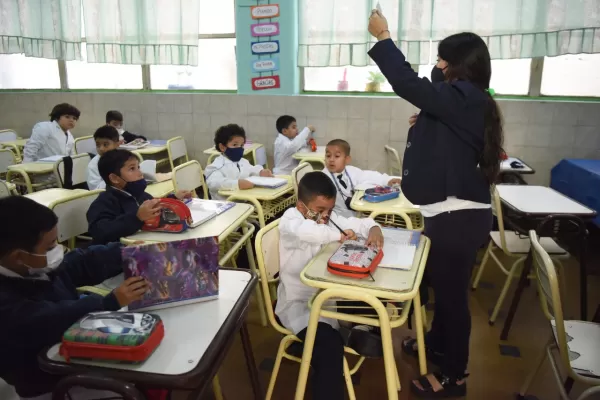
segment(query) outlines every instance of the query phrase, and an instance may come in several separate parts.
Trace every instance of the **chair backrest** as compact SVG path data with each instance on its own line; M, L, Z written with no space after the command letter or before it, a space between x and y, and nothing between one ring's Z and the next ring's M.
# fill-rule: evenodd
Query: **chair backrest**
M510 256L512 253L508 249L506 242L502 206L498 191L495 185L491 186L492 207L493 211L497 218L498 228L501 244L500 246L504 253Z
M90 155L86 153L78 154L71 157L73 163L72 174L71 173L72 186L80 185L87 182L87 169L88 165L91 160ZM55 162L54 169L54 173L59 187L64 187L65 181L65 170L64 159L61 159Z
M256 163L256 165L260 165L264 167L264 168L268 168L268 163L266 149L263 144L261 146L253 150L254 154L254 159Z
M4 130L0 130L0 142L11 141L17 140L18 139L18 135L17 134L14 130L10 129L2 129Z
M74 144L74 149L76 154L81 154L86 153L97 154L96 144L93 136L86 136L75 139Z
M0 174L3 174L7 172L8 166L14 165L18 163L17 162L15 154L10 149L4 148L5 149L0 149Z
M278 228L280 220L278 218L260 230L257 234L255 241L255 246L257 261L260 277L261 291L264 298L264 302L270 324L278 331L285 335L291 334L291 332L280 324L275 317L272 300L270 292L269 282L274 282L278 280L280 266L279 251L279 245L280 237Z
M194 194L199 197L195 189L202 187L204 200L208 198L207 187L205 182L202 168L200 163L196 160L192 160L174 168L172 172L172 178L175 191L183 190L194 191Z
M389 175L396 176L402 176L402 163L399 154L396 149L388 145L385 145L385 150L387 155L388 167L388 171Z
M180 163L184 163L188 161L187 148L183 137L179 136L168 140L167 142L167 146L170 164L172 169Z
M298 185L303 176L309 172L313 172L313 168L312 165L307 162L303 162L298 165L292 172L292 182L294 187L294 191L297 197L298 193Z
M88 231L88 226L86 214L91 204L103 190L95 190L93 191L74 191L72 196L59 200L50 204L49 208L52 209L58 218L58 241L62 242L72 238L83 234Z
M411 230L413 229L413 224L411 218L405 212L401 211L375 211L370 214L369 218L373 219L382 226L385 227L399 228Z
M8 197L8 196L12 195L12 194L8 186L5 181L0 180L0 198Z

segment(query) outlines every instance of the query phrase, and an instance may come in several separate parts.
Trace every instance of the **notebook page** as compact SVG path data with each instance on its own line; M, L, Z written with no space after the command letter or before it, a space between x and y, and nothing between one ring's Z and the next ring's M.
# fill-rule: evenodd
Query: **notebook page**
M252 176L245 179L251 182L255 185L261 187L277 187L285 185L288 181L282 178L268 177Z
M379 266L389 268L394 268L406 270L411 270L413 261L417 249L417 246L413 244L415 238L413 237L419 233L409 230L393 229L389 229L383 228L384 244L383 250L384 256Z

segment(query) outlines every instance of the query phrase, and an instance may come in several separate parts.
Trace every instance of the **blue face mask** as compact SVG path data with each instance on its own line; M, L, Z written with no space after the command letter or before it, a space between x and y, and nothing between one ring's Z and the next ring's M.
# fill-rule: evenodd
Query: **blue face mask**
M126 184L123 190L130 194L132 196L136 199L139 199L144 192L145 192L147 185L147 184L146 180L142 178L142 179L136 181L130 182L126 182Z
M229 147L225 150L224 154L227 158L234 162L238 162L243 156L244 152L244 148L242 147Z

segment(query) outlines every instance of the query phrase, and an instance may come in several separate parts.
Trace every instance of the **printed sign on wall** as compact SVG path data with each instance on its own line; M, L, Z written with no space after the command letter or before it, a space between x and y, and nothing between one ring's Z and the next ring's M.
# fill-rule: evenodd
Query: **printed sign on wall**
M254 37L270 36L274 36L279 34L279 22L270 22L268 23L260 23L251 25L251 35Z
M260 77L252 78L252 90L260 90L278 88L280 87L280 79L278 75L274 75L272 76Z
M278 4L270 4L268 5L260 5L251 7L251 15L252 19L273 18L279 16L280 11Z
M252 41L251 46L252 54L256 55L267 54L279 53L279 40L273 40L275 41L253 42Z
M279 59L276 57L268 59L264 59L252 60L251 64L252 70L255 73L274 71L279 70Z

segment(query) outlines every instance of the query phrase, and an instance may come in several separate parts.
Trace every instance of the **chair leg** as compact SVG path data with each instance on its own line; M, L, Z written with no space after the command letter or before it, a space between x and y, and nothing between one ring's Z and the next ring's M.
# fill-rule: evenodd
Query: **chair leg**
M493 240L490 240L490 241L483 258L479 266L478 271L472 284L472 290L476 290L484 269L491 253L493 249Z
M510 286L515 276L517 276L517 271L519 270L518 265L524 261L520 259L515 261L511 267L509 274L506 279L503 287L499 297L497 301L492 314L489 320L489 324L492 325L494 324L496 319L507 293Z
M397 390L400 391L401 391L401 382L399 376L397 365L394 361L395 370L396 374L396 382Z
M547 356L547 352L545 348L538 360L537 364L528 376L522 386L519 393L519 398L525 398L527 392L531 384L537 375Z
M212 386L215 398L215 400L224 400L219 380L218 375L215 375L212 382Z
M283 355L285 351L286 346L289 341L285 338L281 340L278 351L273 368L269 384L266 395L265 400L270 400L272 396L277 378Z
M346 357L344 355L343 364L343 368L344 378L347 388L348 396L350 400L356 400L356 397L352 381L352 378Z

